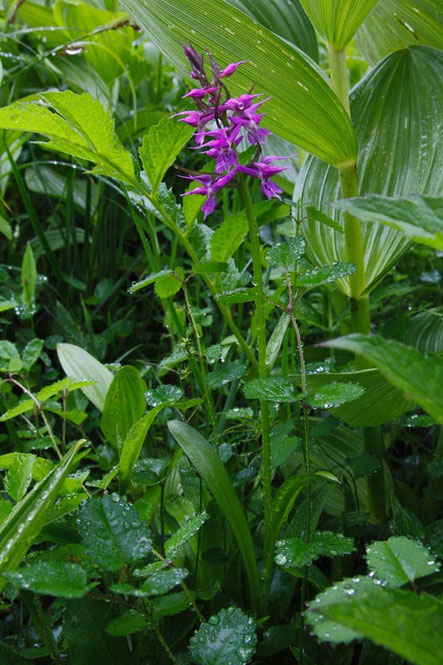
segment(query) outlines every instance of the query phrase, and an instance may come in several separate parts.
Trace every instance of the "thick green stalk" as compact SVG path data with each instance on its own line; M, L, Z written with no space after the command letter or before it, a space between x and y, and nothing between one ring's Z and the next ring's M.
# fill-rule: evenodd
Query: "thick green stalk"
M266 362L266 329L265 304L259 235L259 228L248 189L245 179L240 185L240 192L248 223L253 265L253 272L255 291L255 303L256 307L255 314L259 377L264 378L269 374ZM265 532L269 524L272 498L271 493L272 473L271 458L270 435L269 408L267 402L260 401L261 417L262 455L262 471L264 495L264 510Z
M370 334L370 317L369 296L364 293L367 285L364 260L365 254L361 221L350 214L344 213L344 222L346 253L346 259L356 265L357 270L350 278L350 300L352 333ZM368 494L371 511L378 519L383 520L386 516L386 501L383 462L383 455L384 449L380 427L376 428L364 428L363 435L366 451L377 456L380 462L380 470L368 478ZM328 50L332 88L350 116L349 91L349 75L346 60L346 50L337 50L330 44ZM359 195L359 187L356 163L339 168L342 198L350 198ZM360 369L367 367L358 357L355 362Z

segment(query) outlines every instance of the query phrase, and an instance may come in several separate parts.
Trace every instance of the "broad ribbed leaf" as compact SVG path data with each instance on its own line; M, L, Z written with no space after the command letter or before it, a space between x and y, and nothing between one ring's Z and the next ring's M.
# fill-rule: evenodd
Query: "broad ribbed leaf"
M257 640L253 620L246 615L241 609L234 607L222 610L216 615L211 616L207 623L203 623L199 629L190 640L189 649L194 661L200 665L244 665L249 662L254 652Z
M315 33L311 24L298 0L229 0L227 1L258 21L263 26L301 49L318 62L318 46Z
M443 634L441 630L443 619L443 601L425 593L417 595L410 591L386 589L378 587L375 592L361 598L351 596L347 602L318 607L319 611L328 623L332 622L336 630L357 631L360 637L366 637L392 651L414 665L440 665L443 651ZM316 625L313 630L317 634ZM328 639L325 633L323 638Z
M367 547L366 558L368 566L378 579L383 581L392 588L400 587L414 581L419 578L438 572L440 567L435 558L423 544L400 535L399 537L392 537L385 541L378 541Z
M58 465L53 468L22 500L17 503L2 523L0 527L0 573L17 568L43 527L50 511L62 487L76 454L83 442L77 442L65 456ZM0 590L5 586L4 578L0 578Z
M374 193L397 197L407 197L412 194L440 194L440 176L443 165L441 146L443 94L441 83L443 72L443 54L428 47L415 47L392 54L381 62L352 92L351 111L360 147L358 167L361 194ZM296 189L295 198L305 205L312 204L342 224L342 214L327 204L341 197L337 170L313 158L309 158L304 164ZM364 222L363 230L367 284L372 287L406 249L408 242L395 231L382 225ZM310 256L319 266L346 260L345 236L320 223L311 221L304 228ZM342 292L349 295L349 281L345 279L335 282Z
M401 199L372 195L368 196L338 201L334 204L364 221L376 221L391 227L398 231L412 241L430 246L443 251L443 198L437 197L414 196L409 199Z
M146 409L145 391L147 387L138 370L130 366L124 366L118 370L107 392L101 422L102 429L109 442L120 449L129 430L143 415Z
M257 606L259 598L259 580L253 544L249 526L239 500L227 472L215 450L195 429L179 421L169 421L168 426L172 434L205 482L213 495L231 528L237 541L245 566L252 603Z
M398 335L396 326L394 326L395 330L393 337L408 345L413 346L423 353L443 351L443 308L439 307L417 313L406 321L400 320Z
M17 102L0 110L0 128L11 129L39 133L49 137L49 141L43 144L48 149L65 153L95 163L94 173L114 177L129 183L134 184L134 168L130 153L124 149L114 131L114 122L109 112L104 110L101 104L90 95L86 93L80 95L67 90L62 92L50 92L43 94L38 102ZM42 101L48 103L56 112L51 111Z
M414 45L426 45L442 49L442 36L443 26L441 6L441 0L380 0L359 30L357 37L358 46L369 63L373 65L390 53Z
M305 11L314 26L325 41L338 50L344 49L350 41L362 23L370 13L379 0L300 0Z
M414 348L405 345L393 340L387 340L379 336L366 336L358 334L354 334L326 342L323 345L334 348L346 350L363 356L379 369L384 376L408 398L416 402L434 418L436 422L443 424L443 358L437 354L424 355Z
M113 379L113 373L109 370L86 351L75 345L62 343L57 345L57 352L60 363L68 377L71 377L79 381L86 380L93 380L94 384L82 388L83 392L100 411L103 411L106 395Z
M352 162L356 156L357 146L353 130L346 112L332 91L320 70L299 50L255 22L248 16L223 0L122 0L122 4L157 45L172 61L179 70L187 72L189 67L182 51L182 42L191 43L203 53L207 47L221 65L243 60L247 61L229 81L229 88L233 94L245 92L253 86L256 91L273 97L267 104L264 124L278 135L316 155L327 162L338 165Z

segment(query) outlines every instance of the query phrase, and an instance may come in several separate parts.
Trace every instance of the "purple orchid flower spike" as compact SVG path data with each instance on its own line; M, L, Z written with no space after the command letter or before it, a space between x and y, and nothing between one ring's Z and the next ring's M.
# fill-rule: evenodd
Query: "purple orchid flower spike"
M221 69L208 50L207 53L212 70L212 76L208 76L204 68L203 57L191 46L183 45L184 52L192 66L191 77L200 82L201 87L192 89L183 96L193 100L197 107L198 111L182 111L173 116L195 128L196 148L215 160L215 173L203 173L185 177L198 182L200 186L185 194L197 194L207 197L202 209L205 218L215 210L217 201L216 196L221 189L234 185L238 176L248 176L258 179L263 193L268 198L281 198L282 189L270 178L292 167L286 166L276 166L272 162L288 158L283 156L270 156L259 158L261 147L265 143L270 131L260 126L264 113L259 112L260 108L269 98L261 99L262 93L253 94L249 92L236 97L231 97L223 79L230 78L245 61L232 62ZM245 135L251 144L257 146L255 161L245 165L240 165L238 147Z

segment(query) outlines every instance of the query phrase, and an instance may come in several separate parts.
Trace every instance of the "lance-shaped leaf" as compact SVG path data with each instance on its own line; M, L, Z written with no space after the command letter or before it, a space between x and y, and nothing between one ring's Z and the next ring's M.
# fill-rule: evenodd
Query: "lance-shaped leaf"
M364 221L376 221L391 227L398 231L412 241L443 250L443 197L414 196L409 199L386 197L375 195L336 201L335 206L350 213Z
M305 11L312 23L323 39L333 47L338 50L344 49L350 41L362 23L370 13L379 0L300 0Z
M208 48L221 66L232 62L246 60L247 64L243 65L229 81L229 90L235 95L245 92L253 86L256 91L272 97L267 103L264 125L280 136L316 155L327 162L338 165L352 163L356 156L357 146L353 129L345 110L329 86L322 73L309 58L298 49L257 23L243 12L222 0L123 0L122 4L151 38L180 71L187 72L189 67L182 50L182 42L190 43L202 53Z
M160 404L154 408L132 425L127 433L122 445L121 449L119 465L119 475L123 488L126 488L131 476L133 468L139 457L147 434L156 416L167 404Z
M92 172L116 178L131 184L134 184L134 169L131 155L121 144L114 131L114 122L109 112L104 110L101 104L87 93L78 94L68 91L48 93L42 95L39 101L18 102L0 109L0 128L11 129L42 134L49 137L49 141L42 144L48 149L69 154L77 158L93 162L95 166ZM49 104L55 112L50 111Z
M299 0L264 0L227 0L230 4L234 5L268 29L298 47L318 62L318 45L315 32L301 5Z
M169 421L168 426L172 434L206 484L213 495L231 528L239 547L245 566L251 598L255 607L258 603L260 593L259 586L259 580L252 538L248 523L239 500L227 472L214 448L193 428L179 421Z
M358 169L361 195L375 193L393 197L407 197L411 194L440 194L443 159L440 148L442 125L443 90L441 83L443 72L443 54L428 47L415 47L392 54L382 62L352 91L351 110L360 146ZM327 204L341 197L337 170L309 157L304 164L294 197L305 205L313 205L343 224L341 212ZM407 241L393 229L369 222L362 222L367 285L370 289L396 261L408 245ZM325 225L312 220L304 228L310 256L318 266L347 260L344 235ZM349 296L349 283L346 278L335 282L342 292Z
M424 355L414 348L393 340L388 340L378 336L369 336L354 334L326 342L323 345L334 348L346 350L363 356L379 369L390 382L404 393L406 397L416 402L434 418L436 422L443 424L443 360L439 354Z
M81 441L74 445L57 466L52 469L22 500L18 502L0 526L0 574L9 570L13 570L18 567L46 522L47 517L61 489L75 457L83 442ZM6 581L0 576L0 589L4 587Z
M357 33L357 43L365 58L373 65L387 55L395 51L415 45L427 45L441 49L443 24L440 0L380 0Z
M103 411L106 395L114 377L111 371L109 370L86 351L75 345L63 343L57 345L57 352L60 363L68 377L71 377L80 381L85 380L92 380L94 383L83 388L82 391L99 410Z
M107 392L101 422L101 427L109 442L120 449L125 438L132 425L142 417L146 409L145 391L147 387L138 370L130 366L124 366L118 370Z

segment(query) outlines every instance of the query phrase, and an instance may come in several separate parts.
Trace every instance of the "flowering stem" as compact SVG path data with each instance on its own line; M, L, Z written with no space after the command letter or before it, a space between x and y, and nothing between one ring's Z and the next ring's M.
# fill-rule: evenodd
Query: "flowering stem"
M259 236L259 229L246 181L244 178L239 187L246 216L248 221L253 267L253 271L255 290L256 320L256 332L258 351L258 363L259 377L264 378L269 374L266 362L266 342L265 305ZM272 476L270 434L269 407L266 401L260 401L261 417L262 451L262 471L264 494L264 511L265 533L269 523L271 512L271 490Z
M364 245L361 222L351 214L345 212L344 217L346 252L346 259L355 264L357 268L356 272L350 277L350 300L352 333L370 334L370 319L369 296L364 293L367 285L366 281L364 257ZM380 470L368 478L368 497L371 510L378 519L384 520L386 516L386 492L384 479L383 458L384 448L380 428L364 428L363 435L366 451L376 456L380 463ZM337 50L330 44L328 48L332 88L350 116L349 91L349 77L346 62L346 50ZM357 169L355 163L339 169L342 198L358 197L359 187ZM363 369L367 367L358 357L356 361L358 369Z

